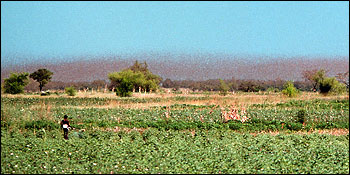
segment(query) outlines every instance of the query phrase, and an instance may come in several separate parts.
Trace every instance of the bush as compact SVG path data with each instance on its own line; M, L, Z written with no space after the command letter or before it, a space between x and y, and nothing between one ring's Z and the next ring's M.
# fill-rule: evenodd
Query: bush
M3 88L5 93L14 94L16 94L23 93L24 89L24 88L29 82L29 77L28 79L29 73L23 72L25 73L11 73L9 77L10 78L8 78L4 80L4 84Z
M76 94L76 89L75 88L71 86L72 87L66 87L65 89L65 93L70 96L75 96Z
M347 89L345 84L339 82L337 83L336 84L334 87L333 86L330 92L331 94L336 95L340 95L345 93L348 92L348 89Z
M305 121L305 115L306 111L303 109L301 110L299 110L297 114L297 122L300 123L304 123Z
M296 97L298 95L299 91L295 88L293 83L290 81L288 81L288 82L284 84L284 89L282 91L283 94L288 96L289 97Z
M330 93L335 95L344 93L345 91L346 93L346 86L343 84L337 81L336 78L332 77L330 78L328 77L324 79L320 82L320 93L325 94L326 94Z

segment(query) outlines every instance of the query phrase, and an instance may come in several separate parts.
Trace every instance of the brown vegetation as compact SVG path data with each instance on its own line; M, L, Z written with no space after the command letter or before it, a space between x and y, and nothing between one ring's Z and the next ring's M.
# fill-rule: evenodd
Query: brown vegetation
M149 66L149 70L153 73L162 77L164 80L168 78L174 80L193 80L226 79L230 79L233 77L240 79L271 80L279 79L286 80L302 80L302 72L306 70L320 69L322 68L329 71L329 76L334 76L339 73L343 73L349 71L349 57L329 58L310 58L302 57L280 58L258 57L236 57L235 55L211 54L184 54L180 55L172 54L141 54L132 56L121 56L99 57L88 59L77 61L73 61L35 64L28 64L17 66L10 65L6 66L2 65L1 72L1 78L2 82L11 72L21 72L25 71L30 73L42 67L46 68L54 73L52 81L73 82L90 82L96 80L108 80L107 73L121 70L131 66L138 58L141 62L146 60ZM78 58L67 58L67 60L77 60ZM12 58L3 58L7 60Z

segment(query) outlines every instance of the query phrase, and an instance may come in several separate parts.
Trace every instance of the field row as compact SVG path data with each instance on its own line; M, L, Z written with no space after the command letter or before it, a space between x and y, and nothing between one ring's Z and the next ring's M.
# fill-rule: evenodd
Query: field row
M98 131L82 133L85 135L70 134L70 140L66 141L62 139L62 133L55 131L48 131L42 130L35 135L27 132L26 136L17 132L7 132L2 130L1 155L1 173L8 173L111 173L206 173L269 173L273 174L286 173L318 173L325 174L340 173L349 174L349 135L341 136L335 136L319 134L303 135L288 135L280 134L276 136L265 134L254 136L247 134L241 134L228 130L217 130L177 131L173 130L163 131L151 128L140 132L136 131L126 132L106 132Z
M133 127L142 128L154 127L160 129L173 129L177 130L190 129L225 129L257 131L262 130L299 130L341 128L349 128L349 100L321 100L299 101L293 100L285 103L269 104L258 104L249 106L247 109L234 106L229 106L223 107L216 105L197 105L179 104L168 106L163 106L153 107L149 109L101 108L86 107L88 108L77 108L73 106L51 106L49 102L38 101L31 103L26 103L33 99L21 99L24 103L14 103L10 98L2 98L1 113L2 127L11 128L41 129L43 127L47 129L59 128L58 124L64 115L68 115L73 127L80 129L86 129L92 126L105 127L123 126L133 128ZM247 117L247 121L243 122L239 120L224 121L223 114L235 110L241 117ZM60 103L59 98L56 103Z

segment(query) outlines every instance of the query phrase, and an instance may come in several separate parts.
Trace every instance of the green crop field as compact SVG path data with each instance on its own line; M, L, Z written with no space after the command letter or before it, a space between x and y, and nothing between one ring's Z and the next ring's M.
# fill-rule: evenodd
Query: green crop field
M262 95L254 94L243 94L238 98L234 95L223 97L207 95L156 97L141 98L137 97L120 98L100 97L81 97L51 96L47 97L33 96L1 96L1 173L97 173L204 173L316 173L349 173L349 98L335 96L326 98L315 94L313 98L283 98L276 95L261 101ZM73 129L69 133L69 140L64 140L59 123L67 113ZM225 119L225 114L238 114L238 119ZM249 96L248 100L241 99Z

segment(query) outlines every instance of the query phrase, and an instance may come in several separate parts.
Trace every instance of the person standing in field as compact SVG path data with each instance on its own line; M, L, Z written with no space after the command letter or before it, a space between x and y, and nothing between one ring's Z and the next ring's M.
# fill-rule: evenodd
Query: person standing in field
M68 129L70 126L68 119L68 116L66 115L64 115L64 120L61 121L61 128L63 129L64 133L64 139L68 140Z

